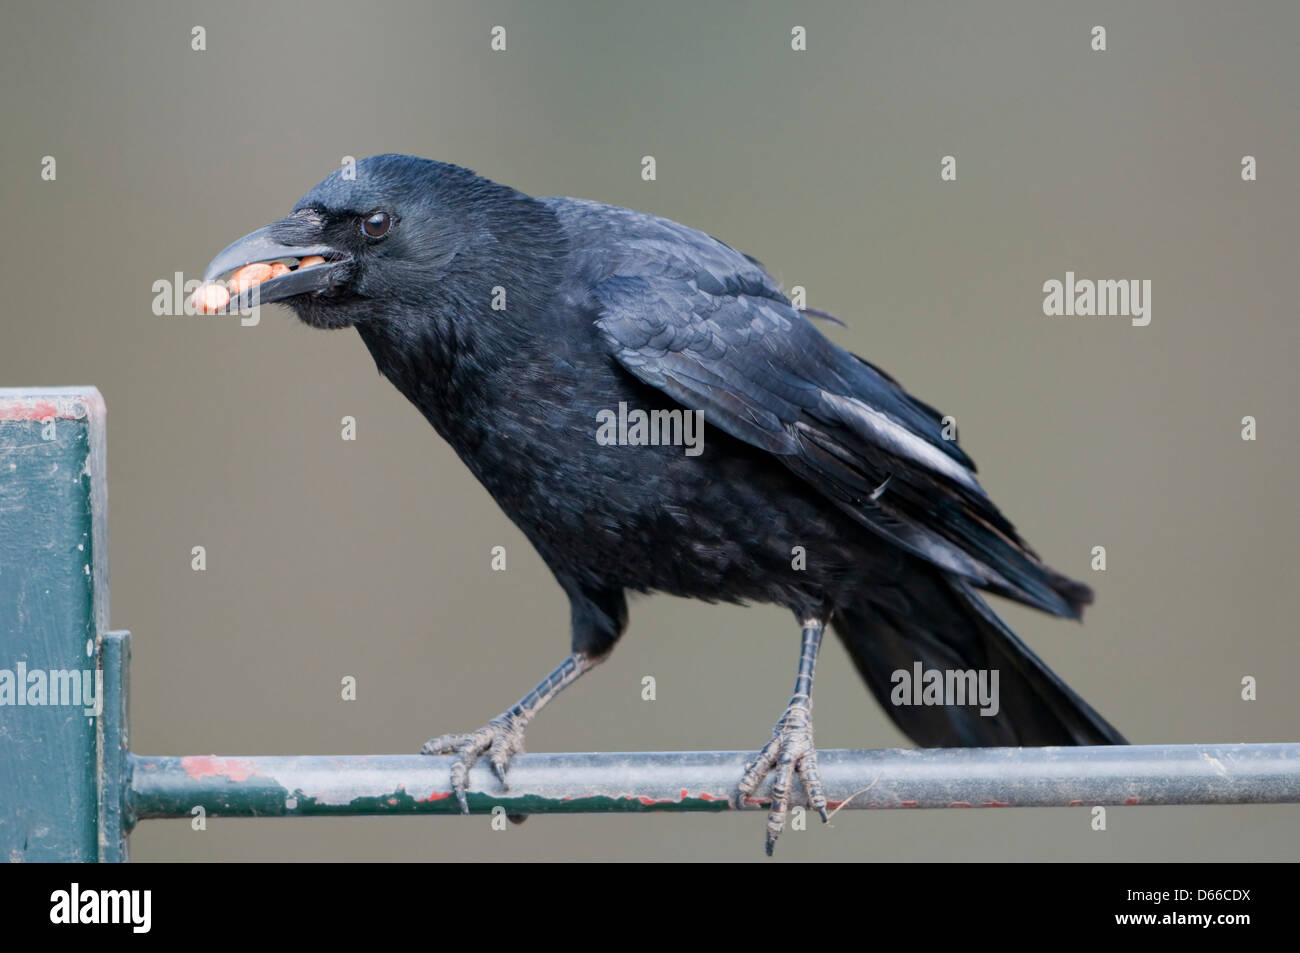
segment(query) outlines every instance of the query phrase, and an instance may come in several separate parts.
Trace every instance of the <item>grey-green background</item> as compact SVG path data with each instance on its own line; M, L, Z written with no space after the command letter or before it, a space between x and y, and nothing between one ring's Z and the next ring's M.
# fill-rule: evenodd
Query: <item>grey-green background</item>
M134 632L133 745L141 753L413 753L430 734L475 728L515 699L567 651L567 604L538 557L416 411L379 376L355 333L311 331L274 306L250 329L231 319L154 316L152 283L180 271L193 278L227 242L279 216L343 158L396 150L456 162L533 194L570 194L648 210L698 227L764 260L776 277L850 324L827 332L956 418L987 489L1048 561L1097 588L1083 627L996 603L1029 644L1134 742L1300 741L1296 470L1296 246L1300 6L1291 3L1197 4L458 3L6 3L0 36L3 321L0 385L96 384L108 400L112 620ZM546 710L529 733L529 750L754 749L766 740L791 688L798 638L784 609L716 607L655 596L633 602L631 627L610 661ZM759 859L763 818L748 816L548 816L498 834L484 817L261 821L145 822L132 837L135 859ZM1112 808L1107 833L1092 832L1086 810L852 813L783 837L777 859L1295 859L1300 851L1300 807ZM830 640L816 686L818 744L824 748L904 745ZM1151 279L1154 320L1143 329L1122 318L1044 318L1041 284L1070 270L1083 277ZM1259 182L1240 180L1242 155L1258 157ZM1108 28L1108 51L1089 51L1092 25ZM509 50L492 54L488 31L505 25ZM509 571L489 571L489 550L505 545ZM342 676L358 677L358 701L339 700ZM943 155L957 156L957 182L939 181ZM808 28L808 52L790 51L793 25ZM1259 700L1239 699L1244 675L1258 677ZM640 158L657 157L658 181L641 181ZM356 443L339 439L344 414L358 419ZM1107 547L1107 572L1089 570L1094 545ZM193 25L207 28L207 52L190 50ZM1258 417L1259 440L1239 438L1246 414ZM189 568L194 545L208 549L207 572ZM645 674L657 677L658 701L639 698ZM57 180L41 181L42 156L57 158Z

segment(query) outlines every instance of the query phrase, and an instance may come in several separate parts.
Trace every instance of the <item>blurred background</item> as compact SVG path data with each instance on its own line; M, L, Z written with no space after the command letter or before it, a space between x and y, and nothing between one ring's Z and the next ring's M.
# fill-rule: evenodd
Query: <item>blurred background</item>
M568 651L568 605L538 556L415 410L381 377L354 331L315 332L272 305L253 328L234 319L154 315L154 281L196 277L226 243L280 216L346 157L397 151L454 162L535 195L564 194L643 209L695 226L763 260L777 278L850 325L825 330L952 416L989 492L1049 563L1097 589L1083 627L993 600L1017 632L1134 743L1300 741L1296 366L1300 351L1295 298L1300 7L1290 3L1017 4L332 2L158 3L7 3L0 47L3 321L0 386L95 384L108 401L112 622L134 632L132 743L141 754L413 753L431 734L475 729L515 700ZM784 609L707 606L658 596L633 601L630 629L608 663L557 701L529 729L529 750L755 749L767 740L792 686L798 638ZM131 839L135 860L762 859L763 816L540 816L500 834L483 817L284 820L148 821ZM1111 808L1106 833L1092 832L1088 811L850 812L782 838L777 860L1286 860L1300 856L1300 806ZM830 638L817 673L817 738L820 748L905 746ZM1152 281L1152 323L1140 329L1120 317L1044 317L1042 284L1075 275ZM957 181L939 181L942 156L956 156ZM1241 181L1242 156L1257 157L1258 182ZM1242 677L1258 678L1258 701L1241 701ZM641 701L642 676L657 678L658 701ZM507 547L508 571L489 570L495 545ZM343 676L357 677L357 701L339 699ZM1243 416L1258 418L1258 441L1241 440ZM1106 27L1107 51L1090 50L1092 26ZM807 52L791 51L793 26L807 28ZM356 442L339 439L344 415L357 418ZM506 27L507 51L490 51L493 26ZM641 180L643 155L657 158L657 181ZM1107 571L1090 569L1092 547L1106 547ZM190 569L196 545L207 547L207 571ZM43 156L55 156L57 179L41 179ZM205 28L206 51L191 50L193 26Z

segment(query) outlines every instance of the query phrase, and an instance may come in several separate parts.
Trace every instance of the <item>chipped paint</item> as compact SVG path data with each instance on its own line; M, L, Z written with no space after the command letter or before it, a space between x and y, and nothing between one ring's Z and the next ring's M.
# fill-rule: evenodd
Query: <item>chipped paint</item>
M222 758L212 755L210 756L187 756L181 758L181 765L187 776L196 780L206 777L225 777L237 782L246 781L255 773L255 769L250 761L241 759Z
M1218 774L1222 776L1227 776L1228 772L1227 768L1220 760L1206 751L1202 756L1205 761L1213 766Z
M9 389L0 389L0 421L32 421L39 422L50 418L76 420L85 418L87 414L86 404L82 396L52 394L38 397L20 391Z

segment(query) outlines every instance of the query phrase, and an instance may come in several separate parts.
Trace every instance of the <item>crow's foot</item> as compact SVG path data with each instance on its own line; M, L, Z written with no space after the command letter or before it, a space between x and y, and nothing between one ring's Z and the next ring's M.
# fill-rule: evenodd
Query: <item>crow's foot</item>
M485 726L471 733L447 734L429 740L421 748L421 755L455 755L451 770L451 782L462 812L468 814L467 790L469 772L480 756L487 754L494 772L503 787L507 789L506 774L513 755L523 752L525 722L510 711L493 719Z
M772 740L748 763L738 787L738 806L753 795L766 776L774 771L771 787L771 806L767 822L766 853L771 856L777 839L783 830L791 799L791 789L796 774L802 784L812 808L819 813L823 821L828 820L827 801L823 791L813 739L813 727L810 704L796 698L777 723Z

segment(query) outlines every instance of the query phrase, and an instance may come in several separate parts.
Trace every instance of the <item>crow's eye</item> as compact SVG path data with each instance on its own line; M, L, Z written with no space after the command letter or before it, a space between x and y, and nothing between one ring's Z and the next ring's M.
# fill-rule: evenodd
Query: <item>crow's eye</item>
M364 218L362 225L363 232L370 238L383 238L391 228L391 217L386 211L374 211Z

